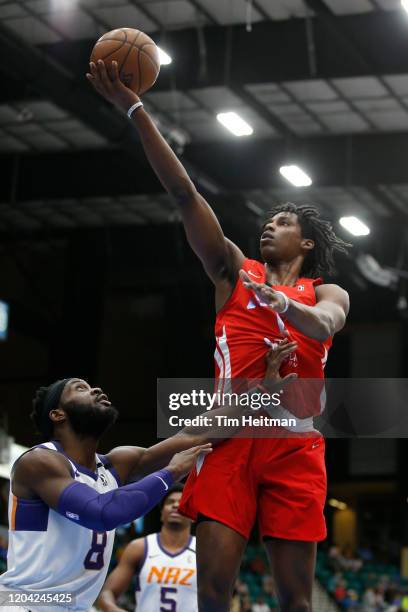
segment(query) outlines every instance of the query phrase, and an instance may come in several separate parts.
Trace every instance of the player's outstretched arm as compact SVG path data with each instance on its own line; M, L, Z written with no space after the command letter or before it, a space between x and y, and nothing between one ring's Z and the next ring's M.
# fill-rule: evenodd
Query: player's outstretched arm
M349 297L347 292L337 285L329 284L316 287L316 306L308 306L300 303L293 300L289 300L289 306L285 316L296 328L309 337L320 341L324 341L339 331L344 327L349 310Z
M117 469L126 470L129 475L129 479L142 476L167 464L171 456L192 446L210 443L214 446L218 445L224 440L234 435L242 426L230 425L222 427L222 437L220 433L220 429L217 423L216 416L239 420L244 414L251 414L251 408L246 407L245 404L231 404L206 412L201 416L211 416L212 424L205 426L196 426L186 427L173 436L147 449L143 449L136 447L119 447L110 452L108 456ZM281 389L282 385L297 377L296 374L290 374L282 379L279 370L284 360L288 358L297 348L297 344L286 339L281 344L269 350L266 355L266 371L264 380L257 382L264 384L262 389L256 387L255 380L253 391L272 394Z
M184 167L164 138L147 112L143 108L139 108L132 114L132 120L138 130L145 153L152 167L166 191L173 197L180 209L189 244L200 259L208 275L215 284L227 278L234 285L244 258L241 251L231 242L226 240L221 227L213 211L207 202L197 190ZM90 63L91 72L86 75L97 92L121 110L127 112L131 106L139 101L138 96L120 81L117 62L106 65L100 59L96 64Z
M139 481L105 493L100 493L91 487L75 480L70 473L70 465L63 456L45 449L36 449L23 456L17 463L13 479L13 492L17 497L40 498L50 507L66 518L86 528L98 531L109 531L121 525L126 524L147 513L161 500L174 481L184 477L190 471L200 453L212 452L209 444L195 447L175 455L166 467L147 476Z
M124 550L119 562L115 569L109 574L102 591L96 603L97 607L104 612L125 612L123 609L117 606L117 601L121 595L127 591L142 559L144 555L144 538L139 538L129 543Z
M286 297L283 293L263 284L253 282L244 270L240 270L240 277L245 287L252 290L261 300L278 313L284 313L285 317L298 329L307 336L316 340L323 341L332 336L343 328L349 311L349 297L347 292L336 284L326 284L316 287L316 306L308 306Z

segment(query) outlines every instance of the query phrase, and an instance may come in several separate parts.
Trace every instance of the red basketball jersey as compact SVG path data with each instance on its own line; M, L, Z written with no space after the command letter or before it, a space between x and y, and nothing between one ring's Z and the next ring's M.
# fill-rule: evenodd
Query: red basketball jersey
M324 368L332 341L331 337L322 342L309 338L293 326L284 316L276 313L256 297L252 290L245 288L239 279L231 296L222 309L217 313L215 328L216 339L215 358L216 378L219 382L218 391L226 391L224 379L238 378L253 379L263 379L266 368L265 358L270 347L287 337L291 341L297 342L298 348L281 366L281 376L295 371L299 378L316 379L324 379ZM284 292L291 299L309 306L316 305L315 286L322 284L322 279L299 278L294 286L273 285L274 289ZM302 418L320 414L322 407L321 399L314 384L313 400L310 394L307 400L298 402L296 409L290 409L297 417ZM253 281L264 284L266 280L265 265L255 260L245 259L242 267Z

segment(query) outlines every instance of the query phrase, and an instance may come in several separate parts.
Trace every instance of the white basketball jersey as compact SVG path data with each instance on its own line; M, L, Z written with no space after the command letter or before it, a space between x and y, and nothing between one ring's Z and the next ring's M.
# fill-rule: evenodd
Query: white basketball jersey
M136 612L197 612L198 608L197 600L196 559L196 544L195 537L191 536L185 548L176 554L169 553L161 546L160 533L148 535L145 539L145 551L138 575L136 591Z
M70 610L89 610L99 594L105 580L111 556L115 531L97 532L75 524L52 509L39 499L29 500L18 498L12 493L12 479L10 485L9 510L9 543L6 573L0 576L0 591L8 590L39 591L46 593L70 592L75 598L75 604L35 606L35 612L56 612L62 608ZM119 482L116 472L103 455L96 455L97 472L95 473L67 458L71 464L72 474L76 481L83 483L102 493L118 488ZM58 442L54 441L38 446L60 452L66 456Z

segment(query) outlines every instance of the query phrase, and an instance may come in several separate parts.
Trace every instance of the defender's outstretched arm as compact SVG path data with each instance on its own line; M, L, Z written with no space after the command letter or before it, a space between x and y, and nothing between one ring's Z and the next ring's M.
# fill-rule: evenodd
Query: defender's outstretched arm
M210 443L214 446L237 433L241 426L237 425L222 426L222 437L215 416L227 417L232 422L235 418L239 421L244 414L251 414L253 410L234 403L205 412L202 416L211 416L213 423L207 426L192 426L186 427L178 433L146 449L128 446L115 448L107 455L113 464L120 473L127 474L127 478L132 479L140 478L165 466L173 455L189 447ZM296 374L290 374L282 379L279 372L281 365L297 347L296 343L285 339L281 344L269 350L266 356L266 373L263 381L253 381L254 390L257 391L257 383L263 382L263 391L267 390L270 395L275 392L292 379L296 378Z

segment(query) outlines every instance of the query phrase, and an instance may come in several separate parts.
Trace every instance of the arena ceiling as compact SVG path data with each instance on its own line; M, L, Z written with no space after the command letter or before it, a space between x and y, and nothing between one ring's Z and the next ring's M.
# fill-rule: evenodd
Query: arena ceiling
M0 189L0 231L34 231L49 227L71 228L87 226L164 223L176 219L174 210L147 165L135 132L129 128L127 119L96 96L83 77L92 44L103 32L120 26L137 27L147 32L173 57L173 63L162 68L157 84L143 99L195 180L221 213L234 218L239 210L239 223L256 222L275 199L316 202L335 222L342 214L356 214L379 232L385 222L402 236L408 213L408 17L397 0L91 0L0 0L0 69L3 81L0 93L0 153L4 176ZM215 115L222 110L235 110L253 126L254 134L246 139L236 139L217 123ZM280 165L298 162L313 178L312 188L292 189L278 173Z

